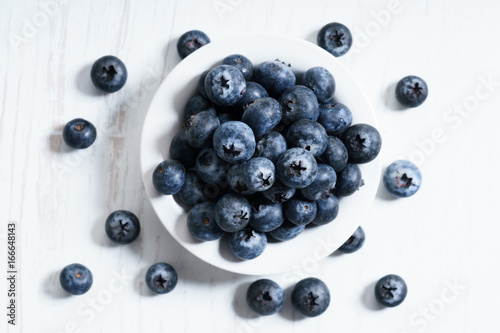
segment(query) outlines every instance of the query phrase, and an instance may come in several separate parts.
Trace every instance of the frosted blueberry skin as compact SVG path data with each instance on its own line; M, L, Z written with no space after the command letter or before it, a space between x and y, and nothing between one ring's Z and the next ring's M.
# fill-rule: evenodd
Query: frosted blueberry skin
M220 126L220 122L218 117L211 111L202 111L192 116L184 122L184 126L185 136L188 143L192 146L196 148L200 148L208 146L211 142L213 135L214 131Z
M297 225L285 219L285 221L277 228L273 230L268 233L270 236L276 240L281 241L287 241L295 238L301 233L302 233L305 228L305 225Z
M186 172L185 168L181 163L175 160L169 159L158 164L154 171L152 176L153 184L155 188L159 193L167 195L171 195L175 194L180 191L185 182Z
M356 230L342 246L338 249L340 252L347 253L352 253L357 251L363 246L365 239L365 235L364 231L360 225Z
M246 297L246 302L251 309L262 316L266 316L274 314L281 310L284 300L284 294L282 288L274 281L267 279L259 279L251 284L247 290Z
M264 98L256 99L246 107L241 120L248 125L253 131L255 136L259 137L271 131L280 121L282 117L282 113L281 106L278 101L270 97L266 97Z
M337 197L331 194L327 199L321 199L316 201L317 207L317 213L315 219L311 223L315 225L322 225L327 224L331 222L338 216L339 208L339 201Z
M317 36L317 42L319 46L327 51L336 57L340 57L348 52L352 45L353 41L352 35L349 29L344 25L340 23L334 22L326 25L320 30Z
M125 64L121 60L114 56L109 55L100 58L96 60L91 69L91 74L90 72L91 79L96 88L108 93L113 93L121 89L126 83L128 75Z
M278 179L276 179L275 182L271 188L261 193L267 199L274 203L283 203L293 197L296 192L296 189L285 185Z
M287 220L297 225L306 225L313 221L317 214L317 206L316 202L295 196L283 204L283 212Z
M363 183L362 174L360 169L357 164L349 163L337 174L337 180L335 190L335 196L349 196L355 193Z
M183 130L181 130L176 133L171 142L170 147L170 153L169 157L180 162L187 168L194 167L196 158L200 150L201 149L193 147L189 144L186 137L186 132Z
M303 148L296 147L287 150L280 156L276 164L276 173L281 182L289 187L298 188L303 188L311 184L316 177L318 170L318 165L313 155Z
M228 167L227 162L219 158L217 154L214 149L210 148L205 148L200 151L197 157L195 164L195 168L196 172L200 179L206 183L211 184L221 184L225 182Z
M267 237L265 233L257 231L249 227L233 233L229 237L229 248L232 253L236 257L241 260L250 260L255 258L261 255L265 249L267 242Z
M223 196L217 201L215 209L215 219L217 224L223 231L232 232L240 231L248 225L251 217L251 206L248 200L244 197L238 194L228 193Z
M330 293L328 288L324 282L316 278L310 277L312 278L307 278L300 281L295 285L292 291L291 298L292 304L295 309L303 315L307 317L315 317L320 315L326 311L330 303Z
M399 276L394 274L390 274L385 276L378 280L375 286L375 296L378 303L384 306L389 307L394 307L400 305L404 300L406 298L408 289L405 281Z
M334 192L335 185L337 180L337 175L335 171L331 166L324 164L318 164L318 171L317 175L315 179L311 184L304 188L300 189L300 193L308 200L315 200L328 199Z
M286 125L291 124L302 119L306 119L316 121L319 115L319 104L316 96L312 90L302 85L296 85L285 90L279 97L279 102L282 107L283 118L282 120Z
M319 109L319 116L317 120L325 129L329 135L334 136L339 136L347 130L351 126L352 122L352 114L348 107L343 104L339 103L330 103L326 104L320 104Z
M209 201L204 192L205 183L200 179L195 171L188 171L186 175L186 179L184 184L178 193L179 198L187 207L192 207L200 203Z
M79 118L77 118L70 121L64 126L62 134L63 139L66 144L70 147L76 149L85 149L89 147L94 143L96 139L97 133L96 129L92 123L86 120Z
M201 95L197 95L192 97L191 97L186 104L184 112L184 121L188 120L190 117L203 111L209 111L213 113L214 114L216 113L215 109L212 103Z
M248 125L239 121L229 121L219 126L215 131L213 137L213 146L219 157L224 160L231 163L240 163L249 160L254 154L256 145L254 133Z
M244 181L247 185L251 191L257 192L261 192L267 190L271 188L275 181L275 167L273 163L268 159L263 157L255 157L246 162L242 164L241 169L243 176Z
M261 85L268 92L270 96L275 97L279 96L283 91L295 85L296 83L296 77L290 66L277 60L273 61L267 61L260 64L255 67L253 80Z
M247 195L252 194L256 192L251 185L247 183L249 179L246 175L243 167L246 162L240 164L236 164L230 167L227 176L227 180L228 184L232 191L238 194Z
M159 294L166 294L170 292L175 288L177 284L178 278L177 274L174 268L170 265L166 263L156 263L150 267L146 273L145 277L145 281L148 288L153 292Z
M422 176L418 167L410 161L402 160L398 160L389 165L384 172L383 177L383 182L385 187L388 192L397 197L408 197L414 195L420 188L422 180Z
M222 64L224 65L228 65L233 66L240 70L244 77L246 81L249 81L252 77L254 69L254 67L251 61L246 57L240 54L233 54L226 57L222 60Z
M190 30L181 35L178 40L177 45L177 51L181 59L183 59L195 51L209 43L210 43L210 38L203 32L199 30Z
M199 78L197 82L197 91L200 95L206 99L208 99L208 97L205 90L205 84L204 86L205 79L209 71L210 70L206 70L204 71L203 71Z
M221 106L231 106L238 102L246 93L246 82L244 77L240 70L232 66L226 65L219 65L208 72L204 84L206 93L209 99L215 104Z
M323 126L317 122L306 119L302 119L292 124L289 128L286 134L286 139L288 147L299 147L303 148L309 152L314 156L317 157L324 153L326 149L328 141L327 133Z
M333 75L325 68L320 66L311 68L304 73L302 83L307 87L311 89L315 94L317 98L319 103L326 103L332 99L335 91L336 86L335 81Z
M380 134L376 128L368 124L355 124L347 129L342 136L342 140L348 152L349 161L353 163L367 163L375 159L378 155L381 149L382 141Z
M203 202L205 203L200 203L191 208L187 216L187 226L190 233L195 239L202 241L212 241L221 238L225 231L219 228L215 220L215 204L208 202Z
M128 244L134 241L139 235L141 229L139 220L132 212L121 210L117 210L119 211L112 212L107 218L105 222L105 231L109 239L119 244Z
M268 92L259 84L255 82L250 81L246 83L246 91L245 95L235 104L245 107L244 108L248 106L249 104L258 99L269 97Z
M396 86L395 94L396 98L400 104L409 108L417 107L421 105L426 99L428 95L428 87L425 81L421 78L417 76L411 75L405 77L400 80Z
M281 203L273 203L269 201L262 198L256 199L252 197L252 215L250 220L249 225L256 230L262 232L268 232L273 230L279 227L284 221L284 217Z
M269 159L274 163L276 163L280 155L287 150L287 144L285 138L279 133L274 131L270 131L270 132L262 136L257 140L256 144L255 157L264 157Z
M324 153L320 156L319 160L333 167L336 172L340 172L344 168L348 162L348 152L343 142L339 138L332 136L328 136L327 146Z
M67 292L74 295L81 295L86 293L91 287L93 283L93 276L90 270L85 266L81 264L76 263L65 266L60 274L59 279L61 287Z

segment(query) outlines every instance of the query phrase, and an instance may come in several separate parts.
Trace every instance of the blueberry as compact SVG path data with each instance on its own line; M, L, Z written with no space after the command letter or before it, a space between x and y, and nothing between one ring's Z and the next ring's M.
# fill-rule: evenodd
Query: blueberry
M201 148L209 145L212 139L214 131L220 126L220 122L218 117L211 111L202 111L192 116L184 122L184 130L186 134L186 139L190 145L197 148Z
M313 221L317 214L317 205L315 201L311 201L306 199L295 196L283 204L283 212L286 218L291 222L297 225L306 225Z
M284 301L284 296L283 289L274 281L267 279L260 279L255 281L248 287L246 295L246 301L249 307L258 314L265 316L275 314L282 308Z
M420 170L415 164L405 160L397 160L388 166L384 172L383 177L383 183L388 192L397 197L408 197L413 195L417 192L421 185L422 177Z
M193 52L207 44L210 43L210 39L204 32L197 30L188 31L181 35L177 42L177 51L181 59L183 59Z
M222 64L225 65L230 65L235 67L240 70L244 77L246 81L249 81L252 77L254 68L252 62L246 57L242 55L238 54L233 54L226 57L222 60Z
M292 124L286 134L286 139L288 147L302 147L316 157L320 156L325 151L328 142L327 133L322 125L317 122L307 119L302 119Z
M242 230L249 223L251 216L251 206L249 202L245 197L236 194L228 193L223 196L217 201L215 209L215 217L217 225L224 231L229 232L236 232Z
M363 183L362 174L360 169L357 164L349 163L337 174L337 180L335 190L335 196L349 196L356 192Z
M282 105L283 119L284 124L291 124L302 119L308 119L314 121L316 121L319 115L319 104L316 96L312 90L302 85L297 85L289 88L282 93L279 98L279 103Z
M344 253L352 253L357 251L363 246L365 239L365 235L364 231L360 225L356 230L349 238L338 250Z
M264 157L270 160L274 163L276 163L280 155L287 150L287 146L285 138L279 133L274 131L272 131L264 135L259 138L256 143L255 157Z
M190 117L203 111L210 111L214 114L216 113L215 109L212 103L202 96L201 95L197 95L192 97L191 97L186 104L184 111L184 121L188 120Z
M343 104L339 103L330 103L326 104L320 104L319 109L319 115L317 120L325 129L329 135L338 136L345 132L352 124L352 114L348 107Z
M273 203L264 199L261 198L257 199L252 199L252 213L250 221L249 226L260 232L268 232L277 228L283 223L284 219L282 207L281 203Z
M245 123L238 121L230 121L223 124L214 132L213 139L213 146L219 157L228 162L233 163L240 163L249 160L253 155L255 151L255 137L251 128Z
M311 184L304 188L300 190L301 194L307 199L311 200L315 200L328 199L334 192L334 188L336 183L337 177L335 170L331 166L324 164L318 164L318 171L317 175L315 179Z
M241 120L252 128L255 136L259 137L271 131L280 121L282 117L282 111L281 106L278 101L270 97L264 97L266 98L257 99L248 105L245 110L241 119Z
M152 176L153 184L155 188L158 192L166 195L170 195L175 194L180 191L185 182L186 172L184 166L179 162L175 160L170 159L162 161L155 169Z
M313 155L303 148L296 147L287 150L280 156L276 164L276 172L281 182L289 187L298 188L303 188L311 184L316 177L318 170L317 163Z
M210 241L219 239L223 235L224 231L219 228L215 220L215 204L206 202L195 205L192 209L191 207L187 217L187 226L189 231L194 238L201 241Z
M267 242L267 238L265 233L259 232L249 227L247 227L239 231L232 233L229 238L229 248L233 255L242 260L250 260L255 258L261 255L265 249Z
M99 89L105 92L112 93L121 89L125 84L128 76L126 67L121 60L114 56L109 55L100 58L95 61L91 69L91 79L94 85Z
M257 192L261 192L267 190L271 188L275 181L275 167L273 163L268 159L263 157L255 157L246 162L241 166L243 174L244 183L248 186L251 191Z
M199 78L197 82L197 91L200 95L206 99L208 99L208 97L205 90L205 84L204 86L205 79L209 71L210 70L206 70L204 71L203 71Z
M105 230L107 235L109 239L117 243L122 244L128 244L134 241L138 236L140 232L140 226L139 219L132 213L128 211L123 210L115 211L108 216L105 222Z
M219 158L214 149L210 148L205 148L200 151L195 163L195 168L196 172L201 180L207 183L212 184L222 184L225 182L228 168L226 162Z
M160 262L152 265L148 270L145 277L146 284L151 291L158 294L165 294L171 292L176 286L178 281L178 277L176 272L174 268L169 264Z
M317 213L315 219L311 223L315 225L322 225L327 224L334 220L337 217L339 209L339 201L337 197L331 194L327 199L316 200L317 209Z
M347 53L352 46L353 40L350 30L344 25L340 23L333 22L326 25L322 27L317 36L317 42L319 46L327 51L337 58Z
M219 118L220 124L223 124L230 121L235 121L238 119L234 114L230 113L220 113L216 115Z
M242 73L236 67L225 65L220 65L210 70L205 79L205 90L208 97L211 101L217 105L224 106L228 106L233 105L239 101L246 93L246 82Z
M80 118L76 118L67 123L64 127L62 135L63 139L67 145L72 148L79 149L84 149L89 147L93 144L96 139L97 133L96 129L93 124L86 120Z
M383 277L378 280L375 286L375 296L378 303L384 306L389 307L393 307L397 306L403 302L407 295L407 286L405 281L399 276L394 274L390 274Z
M326 68L322 67L314 67L307 70L304 74L302 83L309 88L314 92L317 98L319 103L325 103L332 99L335 91L335 81L333 76Z
M428 88L426 83L424 80L417 76L410 75L403 78L399 81L396 87L395 94L396 98L400 104L409 108L417 107L421 105L426 99L428 95Z
M289 65L288 65L278 60L273 61L267 61L262 63L255 67L254 74L254 80L267 90L270 95L274 97L278 96L286 89L295 85L296 81L296 77Z
M175 135L172 140L170 144L170 159L178 160L180 162L187 168L194 167L196 159L199 153L200 149L194 147L189 144L186 137L186 132L183 130L179 130Z
M326 149L324 153L320 156L320 160L325 163L333 167L336 172L340 172L344 168L348 161L348 152L343 142L339 138L332 136L328 136L328 140Z
M326 284L319 279L312 277L306 278L298 282L294 287L292 291L291 298L292 304L296 310L306 317L315 317L320 315L326 311L330 303L330 293Z
M353 163L366 163L375 159L378 155L380 151L382 143L381 136L377 129L370 125L366 124L357 124L348 128L344 133L342 139L343 142L348 151L349 161Z
M277 203L283 203L293 197L296 192L296 189L287 186L277 179L271 188L263 192L262 193L263 196L272 202Z
M208 201L207 197L204 192L205 184L198 176L196 172L192 171L187 171L185 182L178 193L180 201L189 207L193 207L197 204L202 203Z
M244 96L237 102L237 105L240 105L244 107L248 106L251 103L257 99L266 98L264 97L269 97L268 93L260 84L251 81L246 83L246 92Z
M277 228L269 232L269 235L273 237L275 239L279 241L285 241L290 240L295 238L305 229L305 225L297 225L285 219L285 221Z
M87 292L91 287L93 283L93 276L91 272L88 268L81 264L75 263L65 266L60 274L59 278L61 286L65 291L74 295L81 295Z
M249 179L246 175L243 167L244 163L238 164L232 166L229 170L227 176L227 181L231 189L235 192L239 194L246 195L252 194L256 192L251 185L247 183Z

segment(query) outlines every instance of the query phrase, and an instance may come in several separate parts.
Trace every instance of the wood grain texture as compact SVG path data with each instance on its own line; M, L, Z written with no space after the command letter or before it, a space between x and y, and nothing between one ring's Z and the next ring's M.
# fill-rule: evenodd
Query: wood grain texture
M0 212L2 229L9 221L18 221L19 241L18 326L7 326L4 314L0 326L8 332L225 332L495 332L500 329L495 317L500 309L498 221L499 156L500 48L498 41L500 3L496 1L436 0L305 1L231 0L146 1L6 0L0 2L0 106ZM143 189L139 160L139 144L142 125L149 105L162 80L180 60L174 47L178 37L189 29L202 29L214 40L255 32L269 32L289 35L315 42L316 34L324 24L334 21L345 23L355 35L355 46L341 61L353 72L376 110L385 145L380 156L384 166L399 158L417 160L423 174L423 186L415 197L395 201L381 188L363 224L367 237L364 248L353 255L332 255L305 270L271 277L286 290L287 302L280 314L260 319L247 308L244 296L248 285L257 278L229 273L210 266L187 252L169 235L155 215ZM292 310L288 295L294 283L306 275L320 277L331 287L332 305L323 316L306 320ZM126 63L130 77L123 90L109 96L95 91L89 78L91 64L106 53L116 55ZM138 214L143 227L139 240L128 246L113 246L105 236L103 224L109 213L122 208ZM381 310L374 304L373 285L379 277L393 272L405 277L409 287L408 299L398 308ZM401 110L393 100L394 83L410 73L425 78L430 88L429 98L419 109ZM95 282L88 295L69 298L59 286L58 275L63 266L73 262L85 263L94 273ZM73 151L64 146L60 132L66 122L77 117L87 118L98 127L98 141L86 151ZM146 268L158 261L170 262L179 272L179 285L170 295L152 296L143 284ZM0 279L2 302L6 301L6 281ZM5 252L5 236L0 247Z

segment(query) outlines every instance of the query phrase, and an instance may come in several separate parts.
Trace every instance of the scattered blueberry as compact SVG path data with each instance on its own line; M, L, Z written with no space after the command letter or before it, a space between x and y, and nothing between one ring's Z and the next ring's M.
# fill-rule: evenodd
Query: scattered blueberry
M282 111L281 106L278 101L270 97L266 97L264 98L256 99L246 107L241 120L252 128L255 137L260 137L270 132L280 121L282 117Z
M389 307L393 307L397 306L403 302L407 295L407 287L406 282L399 276L394 274L390 274L385 276L378 280L375 286L375 296L378 303L384 306Z
M312 200L324 200L328 199L332 195L333 195L337 177L335 170L330 166L326 164L318 164L318 171L317 175L315 179L311 184L304 188L300 190L301 194L307 199Z
M316 157L320 156L326 150L328 141L327 133L323 126L319 123L308 119L302 119L292 124L289 128L286 134L286 139L288 147L302 147Z
M284 152L279 158L276 164L276 172L281 182L289 187L298 188L303 188L311 184L317 176L318 166L314 156L306 150L302 148L297 147L295 148L291 148Z
M261 255L265 249L267 242L267 238L265 233L257 231L249 227L243 229L235 232L230 235L229 240L229 248L232 253L239 259L244 260L250 260L255 258Z
M305 229L305 225L297 225L285 219L285 221L277 228L269 232L269 235L273 237L275 239L279 241L287 241L295 238Z
M364 231L360 225L353 234L349 238L338 250L344 253L352 253L357 251L363 246L365 239L365 235Z
M210 43L210 39L204 32L197 30L192 30L187 32L180 36L177 43L177 51L181 59L183 59L193 52L207 44Z
M319 46L327 51L336 57L340 57L348 52L352 45L353 39L350 30L343 24L334 22L326 25L319 31L317 38L317 42Z
M330 103L326 104L319 104L319 111L318 122L324 127L328 134L328 135L339 136L347 130L351 126L352 122L352 114L348 107L343 104L339 103Z
M215 209L215 217L217 225L224 231L229 232L236 232L242 230L249 223L251 216L251 206L248 200L243 196L231 193L228 193L223 196L217 201Z
M214 133L213 138L213 146L219 157L228 162L233 163L240 163L249 160L253 155L255 151L255 137L251 128L245 123L238 121L229 121L219 126Z
M314 121L316 121L319 115L319 104L316 96L312 90L302 85L296 85L285 90L279 97L279 102L282 107L283 117L282 121L286 124L291 124L302 119L308 119Z
M205 90L208 97L211 101L217 105L224 106L228 106L233 105L239 101L246 93L246 82L242 73L235 67L227 65L220 65L210 70L205 79Z
M283 289L275 282L268 279L259 279L251 284L247 290L246 297L246 301L249 307L258 314L265 316L275 314L282 308L284 300Z
M388 166L383 175L383 183L388 192L397 197L408 197L415 194L421 186L422 178L421 172L417 166L409 161L403 160L398 160Z
M86 120L80 118L76 118L67 123L64 127L62 135L63 139L68 146L72 148L79 149L84 149L89 147L93 144L96 139L97 133L96 129L93 124Z
M335 190L335 196L349 196L355 193L363 184L362 174L360 169L358 165L352 163L348 163L337 175L337 180Z
M249 81L252 77L254 68L252 62L246 57L242 55L238 54L233 54L226 57L222 60L222 64L225 65L230 65L235 67L241 71L246 81Z
M288 65L278 60L273 61L267 61L262 63L255 67L254 74L254 80L267 90L270 96L277 97L286 89L295 85L296 81L296 77L289 65Z
M336 85L333 75L324 67L314 67L307 70L304 74L302 83L309 88L314 92L317 98L319 103L326 103L331 100L334 94Z
M155 168L152 176L153 182L154 187L158 192L166 195L170 195L175 194L180 191L185 182L186 172L184 166L179 162L175 160L170 159L163 161Z
M315 219L311 223L315 225L322 225L327 224L333 221L337 217L339 210L339 202L338 198L334 195L330 195L327 199L316 200L317 209L317 213Z
M65 291L74 295L81 295L87 292L91 287L93 283L93 276L91 272L88 268L83 265L76 263L65 266L60 274L59 278L61 286Z
M306 199L295 196L289 200L283 203L283 212L286 218L291 222L297 225L306 225L313 221L317 214L317 205L315 201L311 201Z
M145 279L147 287L153 292L159 294L165 294L171 292L176 286L178 279L177 273L174 268L170 265L166 263L156 263L151 266L146 273Z
M215 220L215 204L206 202L195 205L189 212L187 218L187 225L188 229L192 236L198 240L203 241L209 241L216 240L222 237L224 231L219 228Z
M348 152L343 142L339 138L332 136L328 136L327 146L324 153L320 156L320 160L325 163L333 167L336 172L340 172L346 165L348 161Z
M128 244L134 241L138 236L140 232L140 226L139 219L132 213L128 211L123 210L115 211L109 215L105 222L105 230L107 235L109 239L117 243L122 244Z
M411 108L420 106L426 99L428 95L428 88L426 83L424 80L417 76L410 75L403 78L399 81L396 87L395 94L396 98L401 105Z
M296 310L306 317L315 317L320 315L326 311L330 303L330 293L326 284L319 279L311 277L310 278L306 278L298 282L294 287L292 291L291 298L292 304Z
M114 56L109 55L100 58L96 60L91 69L91 79L94 85L99 89L105 92L111 93L115 92L119 90L125 85L127 78L127 70L124 64L121 60Z
M382 141L380 134L376 128L368 124L355 124L346 130L343 135L342 140L348 152L350 162L355 163L366 163L375 159L378 155L381 149Z
M186 139L190 145L197 148L201 148L207 146L211 143L214 132L220 125L219 119L214 112L210 111L202 111L192 116L184 122L184 130L186 134Z

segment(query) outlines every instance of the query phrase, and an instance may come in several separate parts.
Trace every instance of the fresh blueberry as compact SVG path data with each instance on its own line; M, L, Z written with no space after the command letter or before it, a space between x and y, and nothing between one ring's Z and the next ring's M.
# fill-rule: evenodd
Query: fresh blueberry
M317 42L319 46L327 51L337 58L347 53L352 46L353 40L350 30L343 24L334 22L335 23L330 23L322 27L318 34L317 38Z
M296 147L287 150L280 156L276 164L276 172L282 183L290 187L297 188L303 188L311 184L317 176L318 166L314 156L306 150L300 147Z
M212 184L223 184L226 178L228 166L227 167L227 162L219 158L214 149L210 148L205 148L200 151L195 163L195 168L196 172L201 180L207 183Z
M364 231L360 225L356 230L349 238L338 250L344 253L352 253L357 251L363 246L365 239L365 235Z
M239 121L229 121L219 126L213 136L213 146L219 157L228 162L233 163L240 163L249 160L254 154L256 145L254 133L248 125Z
M74 295L81 295L87 292L91 287L93 283L93 276L91 272L88 268L81 264L75 263L65 266L60 274L59 278L61 286L65 291Z
M192 209L191 207L187 217L187 226L189 231L194 238L201 241L209 241L216 240L222 237L224 232L218 226L215 220L215 204L206 202L195 205Z
M117 210L119 211L115 211L109 215L105 222L105 230L107 235L109 239L117 243L122 244L128 244L134 241L138 236L140 232L140 225L139 220L132 212L121 210Z
M204 71L203 71L199 78L197 82L197 91L200 95L206 99L208 99L208 97L205 90L205 84L204 86L205 79L209 71L210 70L206 70Z
M279 98L279 102L282 107L283 117L282 121L288 125L302 119L306 119L316 121L319 115L319 104L316 96L312 90L302 85L297 85L289 88L282 93Z
M302 119L292 124L286 134L286 139L288 147L302 147L316 157L320 156L325 150L327 146L328 140L327 132L321 124L312 120L306 119Z
M239 194L246 195L252 194L256 192L248 183L249 179L246 175L243 166L246 164L245 163L233 165L229 170L227 176L227 181L231 189L235 192Z
M251 216L251 206L249 202L245 197L236 194L228 193L223 196L217 201L215 209L215 217L217 225L224 231L229 232L236 232L242 230L249 223Z
M218 117L211 111L202 111L192 116L184 122L184 130L186 133L186 139L190 145L197 148L201 148L210 144L215 130L220 126L220 122Z
M180 162L187 168L194 167L196 159L199 153L200 149L194 147L189 144L186 137L186 132L183 130L181 130L176 133L171 142L170 147L170 159L178 160Z
M222 64L224 65L228 65L233 66L235 67L241 71L246 81L249 81L252 77L254 68L252 62L246 57L242 55L238 54L233 54L226 57L222 60Z
M160 262L152 265L148 270L145 277L146 284L151 291L158 294L165 294L171 292L175 288L177 284L178 278L177 274L174 268L170 264Z
M255 67L253 79L263 87L264 87L271 96L275 97L280 95L285 90L295 85L296 81L296 77L290 66L278 60L273 61L267 61L262 63Z
M201 95L197 95L192 97L191 97L186 104L184 111L184 121L185 121L191 118L190 117L203 111L210 111L215 114L216 112L214 107L212 103L202 96Z
M250 221L249 226L260 232L268 232L277 228L283 223L284 219L282 207L281 203L273 203L265 199L261 198L253 199L252 200L252 213Z
M228 106L233 105L239 101L246 93L246 82L242 73L235 67L227 65L220 65L210 70L205 79L205 90L208 97L211 101L217 105L224 106Z
M265 249L267 242L267 238L265 233L259 232L249 227L247 227L239 231L232 233L229 238L229 248L232 253L239 259L244 260L250 260L255 258L261 255Z
M306 225L313 221L317 214L317 205L315 201L311 201L304 198L298 197L296 196L283 203L283 212L286 218L291 222L297 225Z
M269 200L274 203L283 203L293 197L296 192L296 189L287 186L277 179L271 188L263 192L262 193L263 196Z
M290 240L296 238L299 234L303 232L305 228L305 225L297 225L285 219L285 221L277 228L269 232L270 237L271 236L275 239L279 241L285 241Z
M311 223L315 225L322 225L327 224L334 220L337 217L339 209L339 201L337 197L331 194L327 199L316 200L317 208L317 214L315 218Z
M296 310L306 317L315 317L320 315L326 311L330 303L330 293L326 284L319 279L312 277L306 278L298 282L294 287L292 291L291 298L292 304Z
M112 93L117 91L121 89L125 84L128 76L126 68L124 64L121 60L114 56L109 55L100 58L96 60L91 69L91 79L94 85L99 89L105 92Z
M378 155L381 149L382 141L380 134L377 129L370 125L366 124L355 124L347 129L344 133L342 139L343 142L348 151L349 161L353 163L366 163L375 159Z
M421 185L422 177L420 170L415 164L405 160L397 160L388 166L386 170L384 171L383 180L384 185L388 192L397 197L408 197L413 195L417 192Z
M284 301L284 296L283 289L274 281L267 279L259 279L250 285L247 290L246 297L246 301L248 305L252 310L261 315L266 316L277 313L282 308Z
M320 160L325 163L333 167L336 172L340 172L344 168L348 161L348 153L346 148L343 142L339 138L332 136L328 136L328 140L326 149L324 153L320 156Z
M273 163L269 159L262 157L255 157L246 162L241 166L243 174L244 183L248 186L250 190L256 192L260 192L265 191L271 188L275 181L275 167Z
M330 166L326 164L318 164L318 171L317 175L315 179L311 184L304 188L300 189L302 196L309 200L315 200L328 199L334 192L337 176L335 170Z
M274 163L276 163L280 155L287 150L287 146L285 138L279 132L271 131L258 139L256 143L255 157L264 157L269 159Z
M303 78L303 84L312 90L315 94L317 98L319 103L325 103L332 99L335 91L336 84L333 75L325 68L320 66L311 68L304 73Z
M248 105L245 110L241 119L245 123L251 127L256 137L260 137L269 132L279 123L282 117L282 113L281 106L278 101L270 97L264 97L266 98L257 99Z
M325 129L327 131L328 135L337 136L341 135L344 132L351 126L352 122L352 114L348 107L343 104L339 103L329 103L327 104L320 104L319 109L319 115L317 120Z
M269 97L268 93L260 84L251 81L246 83L246 92L244 96L238 101L237 105L240 105L244 107L248 106L249 104L258 99Z
M169 159L158 164L154 171L152 176L153 184L156 190L160 193L167 195L171 195L175 194L180 191L185 182L186 172L184 166L179 162L175 160Z
M62 135L63 139L67 145L72 148L79 149L84 149L89 147L93 144L96 139L97 133L96 129L93 124L86 120L80 118L76 118L67 123L64 127Z
M205 187L205 183L199 178L196 172L192 171L188 171L186 175L186 179L184 184L178 193L180 201L189 207L193 207L197 204L209 201L204 191Z
M181 35L177 42L177 51L181 59L183 59L193 52L197 50L210 42L210 38L203 32L198 30L191 30Z
M352 163L348 163L337 175L337 180L335 190L335 196L349 196L356 192L364 183L362 178L362 174L360 169L358 165Z
M394 274L390 274L383 277L378 280L375 286L375 296L378 303L384 306L389 307L393 307L397 306L403 302L407 295L407 286L405 281L399 276Z
M428 95L428 88L426 82L421 78L417 76L410 75L403 78L399 81L396 87L395 94L396 98L401 105L411 108L416 107L422 104L426 99Z

